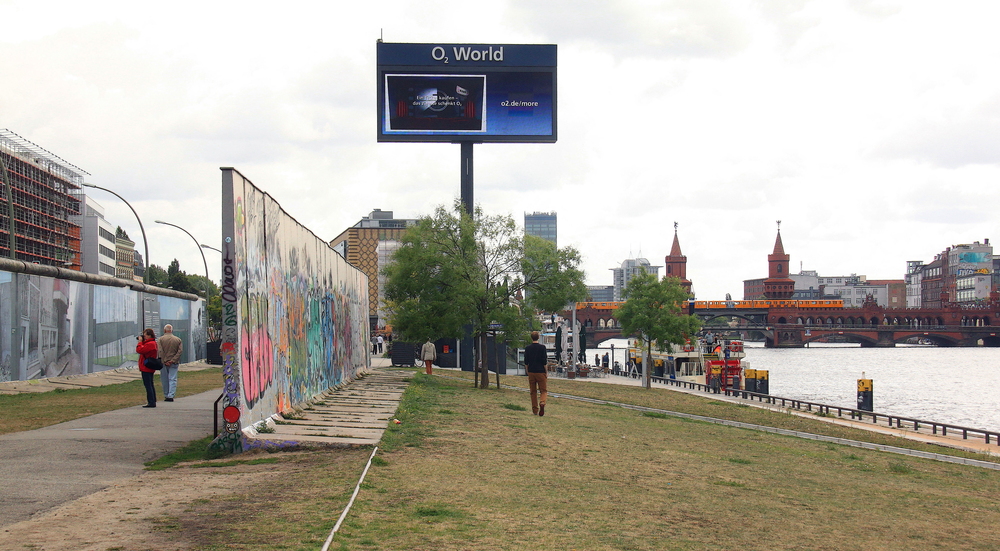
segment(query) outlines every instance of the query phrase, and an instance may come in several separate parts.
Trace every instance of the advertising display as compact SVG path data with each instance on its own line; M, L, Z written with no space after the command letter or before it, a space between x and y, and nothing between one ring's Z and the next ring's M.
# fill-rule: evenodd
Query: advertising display
M378 142L475 142L552 143L556 141L556 45L471 45L390 43L378 42Z

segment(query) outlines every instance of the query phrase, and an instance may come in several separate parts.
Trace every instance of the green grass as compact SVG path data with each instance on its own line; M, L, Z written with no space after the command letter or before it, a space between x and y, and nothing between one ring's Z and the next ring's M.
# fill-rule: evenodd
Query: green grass
M1000 519L1000 472L895 455L550 397L545 418L509 406L529 403L525 393L508 390L475 390L467 382L417 375L406 390L397 416L403 423L388 428L357 501L331 548L342 551L414 549L455 550L478 549L696 550L835 549L991 549ZM179 523L211 518L220 530L202 549L311 549L319 547L348 498L368 455L360 450L295 453L293 462L272 468L289 469L278 484L250 485L236 499L238 511L215 503L190 505L194 510ZM681 409L671 396L639 389L606 388L621 401L674 410ZM691 402L692 408L757 415L742 408ZM250 518L267 518L251 531L231 531L226 528ZM756 420L771 425L786 421L788 415L764 411ZM803 428L821 428L822 421L792 419ZM962 526L961 538L939 527Z
M181 448L165 455L155 460L144 463L146 470L156 471L169 468L183 462L189 462L214 459L225 455L208 449L213 439L211 435L201 439L190 442Z

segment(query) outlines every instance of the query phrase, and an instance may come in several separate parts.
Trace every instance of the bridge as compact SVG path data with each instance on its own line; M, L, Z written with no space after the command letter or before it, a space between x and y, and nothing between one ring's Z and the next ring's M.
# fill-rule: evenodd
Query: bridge
M1000 346L1000 326L992 324L1000 319L1000 303L990 302L973 305L949 303L939 309L898 309L884 308L870 302L859 308L844 308L836 301L697 301L687 310L705 321L720 317L736 321L728 325L718 324L704 325L703 330L717 333L740 333L744 339L754 332L764 337L766 348L798 348L817 341L855 342L864 347L890 347L917 338L942 347ZM619 303L578 303L576 312L577 320L587 328L588 345L594 346L610 338L626 338L613 314Z

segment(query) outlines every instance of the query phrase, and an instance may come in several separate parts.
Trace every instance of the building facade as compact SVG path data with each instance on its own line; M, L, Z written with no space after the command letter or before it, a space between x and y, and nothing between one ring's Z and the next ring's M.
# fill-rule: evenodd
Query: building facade
M524 227L526 235L533 235L552 242L558 246L557 237L557 213L553 212L548 213L544 212L535 212L530 214L524 213Z
M80 226L72 220L81 214L79 191L83 183L85 172L35 144L6 129L0 129L0 158L4 179L10 181L11 205L5 194L0 194L0 256L11 257L28 262L76 270L81 269L80 239L81 235ZM13 210L15 254L11 256L10 214Z
M407 228L416 224L417 219L395 219L393 211L374 209L370 214L343 232L330 242L331 247L341 253L348 262L365 273L368 278L369 310L369 322L372 329L376 330L386 326L387 318L384 309L384 278L381 274L381 268L389 264L393 252L401 246L401 239Z
M81 203L83 210L82 215L74 216L74 222L81 227L81 268L83 272L107 275L116 278L116 244L115 227L104 218L104 208L91 197L83 196Z
M639 274L646 273L651 274L659 278L659 266L654 266L645 258L637 258L624 260L619 268L612 268L614 280L614 301L623 301L624 291L632 278Z
M116 229L116 270L115 277L126 280L135 281L135 274L134 270L135 264L135 252L134 248L135 244L120 227Z

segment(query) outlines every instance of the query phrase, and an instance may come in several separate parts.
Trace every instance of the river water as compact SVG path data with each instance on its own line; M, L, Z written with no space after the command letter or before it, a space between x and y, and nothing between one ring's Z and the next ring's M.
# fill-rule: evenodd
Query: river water
M808 348L786 349L767 349L760 343L746 343L745 368L769 370L769 392L775 396L799 399L837 406L857 407L857 380L865 377L873 380L874 411L878 412L989 430L1000 430L1000 348L942 348L930 346L898 346L894 348L861 348L857 345L812 343ZM588 362L592 362L596 353L610 352L610 344L615 343L615 360L623 361L622 349L628 344L624 339L613 339L602 343L601 349L589 349L587 353Z

